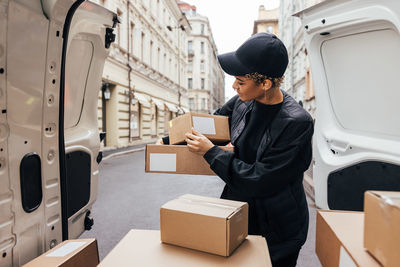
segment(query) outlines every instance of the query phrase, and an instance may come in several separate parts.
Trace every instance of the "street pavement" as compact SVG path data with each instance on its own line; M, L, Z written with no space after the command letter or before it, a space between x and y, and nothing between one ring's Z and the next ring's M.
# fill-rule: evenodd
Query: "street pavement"
M100 258L102 260L130 229L159 229L159 210L164 203L181 195L188 193L218 198L222 191L224 184L217 176L184 175L149 173L144 173L144 150L133 153L109 157L101 163L99 180L98 197L93 207L92 212L94 223L92 230L85 232L80 238L96 238L98 242ZM314 203L309 198L310 222L308 240L301 250L297 267L308 267L321 266L315 254L315 222L316 216Z

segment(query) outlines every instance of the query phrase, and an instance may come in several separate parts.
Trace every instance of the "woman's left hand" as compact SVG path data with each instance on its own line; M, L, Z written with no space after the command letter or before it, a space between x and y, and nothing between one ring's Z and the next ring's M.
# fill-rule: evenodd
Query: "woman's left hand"
M190 151L195 152L201 155L203 155L210 149L215 145L206 137L197 131L193 128L192 129L192 133L186 133L186 139L187 145Z

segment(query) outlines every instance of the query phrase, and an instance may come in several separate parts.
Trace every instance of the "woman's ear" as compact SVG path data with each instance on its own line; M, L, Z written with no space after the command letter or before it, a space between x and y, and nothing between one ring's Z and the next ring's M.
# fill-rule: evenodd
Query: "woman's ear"
M272 86L272 81L268 79L266 79L263 83L263 88L265 91L269 90Z

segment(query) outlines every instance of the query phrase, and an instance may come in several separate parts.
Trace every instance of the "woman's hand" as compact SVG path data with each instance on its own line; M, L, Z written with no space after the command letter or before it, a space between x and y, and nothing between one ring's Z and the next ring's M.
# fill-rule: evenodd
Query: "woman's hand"
M161 138L157 140L155 144L158 145L163 145L164 143L163 144L163 139Z
M206 137L192 128L192 133L186 133L186 139L187 145L190 151L195 152L201 155L203 155L210 149L215 145Z

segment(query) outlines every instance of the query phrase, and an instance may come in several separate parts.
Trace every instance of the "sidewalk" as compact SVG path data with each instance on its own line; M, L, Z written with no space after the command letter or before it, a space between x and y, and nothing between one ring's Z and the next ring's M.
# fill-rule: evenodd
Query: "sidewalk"
M105 160L114 156L122 155L140 151L143 151L145 148L147 144L154 144L154 142L148 142L150 143L138 144L140 145L135 145L119 148L109 147L105 147L103 150L103 160Z

